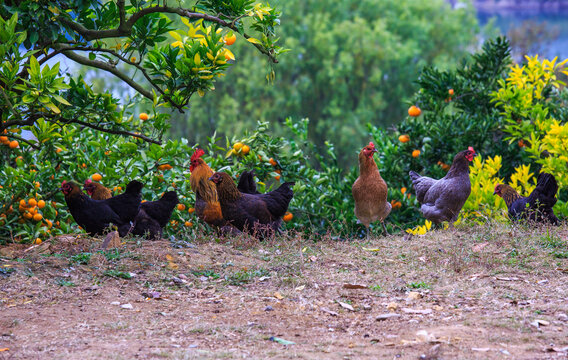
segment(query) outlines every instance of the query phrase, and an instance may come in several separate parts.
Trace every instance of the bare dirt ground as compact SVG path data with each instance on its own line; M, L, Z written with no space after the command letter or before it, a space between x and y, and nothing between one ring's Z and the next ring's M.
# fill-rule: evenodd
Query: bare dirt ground
M173 247L169 241L151 242L128 238L119 249L100 251L101 240L70 235L56 238L39 246L9 245L0 250L0 359L264 359L268 358L339 359L546 359L567 358L568 348L568 227L530 230L497 224L480 226L464 226L455 231L436 231L421 237L391 236L367 240L337 241L325 237L316 241L294 236L262 242L240 238L217 240L208 235L186 247Z

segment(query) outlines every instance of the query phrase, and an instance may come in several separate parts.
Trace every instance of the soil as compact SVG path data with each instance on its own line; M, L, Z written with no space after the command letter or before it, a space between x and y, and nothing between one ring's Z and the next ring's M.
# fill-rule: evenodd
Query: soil
M209 235L178 248L180 242L127 239L116 249L101 251L102 240L73 235L61 236L37 246L12 244L0 248L0 359L293 359L547 359L566 358L568 351L568 227L530 230L497 224L481 226L463 227L455 231L434 231L420 237L393 236L363 240L339 241L324 237L315 241L298 235L261 242L246 238L219 239Z

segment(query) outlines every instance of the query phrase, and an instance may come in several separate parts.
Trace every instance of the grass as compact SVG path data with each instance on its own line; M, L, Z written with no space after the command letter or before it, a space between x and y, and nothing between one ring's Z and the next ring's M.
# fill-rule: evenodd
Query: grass
M103 275L105 276L117 278L127 279L131 279L132 277L132 275L128 272L120 271L112 269L104 271Z

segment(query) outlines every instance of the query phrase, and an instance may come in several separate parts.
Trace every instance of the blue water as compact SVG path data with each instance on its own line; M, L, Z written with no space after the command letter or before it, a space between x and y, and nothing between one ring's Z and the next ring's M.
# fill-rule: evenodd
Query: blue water
M500 30L502 34L506 34L511 28L519 26L523 21L530 20L540 23L546 22L552 28L559 30L558 36L555 40L541 44L542 51L538 51L540 56L551 59L558 55L560 60L568 58L568 12L532 12L509 10L510 11L490 12L478 12L478 18L481 25L485 25L491 18L495 18L496 22L495 24Z

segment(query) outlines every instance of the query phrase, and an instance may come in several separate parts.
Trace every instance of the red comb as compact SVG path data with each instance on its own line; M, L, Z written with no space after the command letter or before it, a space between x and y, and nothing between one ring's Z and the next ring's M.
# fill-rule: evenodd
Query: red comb
M66 184L67 183L65 179L62 183L62 186Z
M197 160L198 159L205 154L204 150L197 148L191 157L191 161Z
M93 181L89 178L88 177L85 181L85 184L91 184L92 182Z
M373 143L374 142L370 142L368 146L374 148L375 147Z
M475 152L475 151L473 147L471 145L470 147L469 145L468 150L473 152L474 154Z

